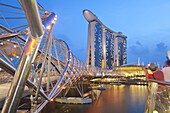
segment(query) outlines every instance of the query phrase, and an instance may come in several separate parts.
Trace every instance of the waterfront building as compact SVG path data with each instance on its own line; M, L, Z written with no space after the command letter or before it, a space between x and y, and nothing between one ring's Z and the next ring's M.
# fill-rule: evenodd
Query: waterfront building
M124 35L120 32L115 32L105 26L93 13L88 10L84 10L83 12L84 16L89 23L88 26L88 36L87 53L86 57L87 55L86 61L87 65L90 65L102 68L111 69L115 66L120 66L127 63L127 56L126 52L127 46L126 48L127 42L127 36Z

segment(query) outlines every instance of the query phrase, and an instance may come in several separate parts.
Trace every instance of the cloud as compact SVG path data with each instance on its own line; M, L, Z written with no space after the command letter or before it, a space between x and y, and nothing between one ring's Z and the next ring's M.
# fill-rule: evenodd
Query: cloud
M128 58L127 56L128 60L128 63L132 64L130 63L137 64L137 60L139 56L141 62L148 62L147 59L148 61L149 57L150 50L147 45L143 45L140 41L136 41L136 43L135 43L131 46L128 48Z
M163 52L167 51L167 45L166 47L165 43L161 42L157 44L156 45L156 52Z
M128 48L128 61L130 61L130 63L136 59L136 64L137 62L137 58L140 57L142 63L143 61L145 64L148 63L161 63L159 64L164 65L165 59L166 61L167 52L167 48L168 48L166 44L162 42L159 42L151 46L152 45L144 44L144 46L141 42L137 41L136 42L136 43Z
M147 46L143 46L141 42L137 41L136 41L135 45L130 46L129 49L130 54L132 54L136 56L140 56L143 55L141 56L146 55L144 54L149 52L149 50Z
M136 41L136 44L140 46L142 46L142 44L138 41Z
M157 62L161 63L161 65L163 65L166 59L167 53L167 45L165 43L161 42L157 43L153 51L152 57L153 56L152 58Z

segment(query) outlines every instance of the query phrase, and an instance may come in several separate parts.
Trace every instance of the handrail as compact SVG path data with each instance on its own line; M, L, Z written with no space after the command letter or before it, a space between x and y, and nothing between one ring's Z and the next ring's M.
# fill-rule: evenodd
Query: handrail
M149 79L146 79L150 82L154 82L157 83L161 85L166 85L170 86L170 82L162 80Z
M148 95L146 103L145 112L146 113L170 113L170 82L161 80L148 79Z

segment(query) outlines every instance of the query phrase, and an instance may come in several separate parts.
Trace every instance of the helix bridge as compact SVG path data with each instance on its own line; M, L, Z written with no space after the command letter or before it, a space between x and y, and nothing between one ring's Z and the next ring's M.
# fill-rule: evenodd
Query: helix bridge
M0 82L5 82L4 79L7 74L11 77L6 79L9 81L6 85L0 83L0 84L4 89L2 90L0 86L0 101L5 100L3 104L2 113L15 113L24 105L29 104L25 101L21 106L20 103L21 99L25 96L30 96L28 97L31 101L31 109L28 109L27 112L40 112L49 102L54 100L64 90L72 86L77 84L85 78L97 78L97 75L109 75L109 77L115 77L118 82L122 76L123 79L122 73L123 67L113 70L109 70L96 67L89 65L82 61L77 58L71 51L69 47L66 42L53 35L56 31L54 31L54 26L57 20L57 15L53 12L48 11L43 8L37 1L33 0L29 0L9 1L1 0L0 3L0 68L2 69L0 72ZM152 113L157 107L157 111L161 110L161 113L169 113L169 94L170 90L167 86L169 86L169 82L152 80L149 80L148 95L148 100L146 104L146 108L145 113ZM132 72L128 70L124 71L130 75ZM164 90L161 92L156 88L160 87ZM135 78L138 78L137 73ZM1 94L5 94L2 97ZM80 86L78 87L83 90ZM24 93L28 92L27 95Z
M95 76L96 73L106 73L106 70L95 67L88 65L77 58L71 51L69 47L65 41L58 39L52 34L54 33L53 29L54 25L57 20L57 16L53 12L49 12L44 9L40 4L33 0L31 1L20 0L18 1L13 1L10 3L6 2L0 3L1 10L0 13L0 62L0 68L5 71L13 77L13 81L8 93L2 112L8 112L12 113L17 111L20 99L24 91L24 86L35 95L31 97L35 105L33 111L40 112L47 103L57 97L62 90L69 86L74 84L78 81L83 77ZM16 4L15 6L12 4Z

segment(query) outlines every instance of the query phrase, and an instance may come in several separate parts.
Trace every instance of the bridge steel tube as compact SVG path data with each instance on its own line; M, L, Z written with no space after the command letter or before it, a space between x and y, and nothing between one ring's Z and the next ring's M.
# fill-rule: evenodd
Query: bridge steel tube
M40 15L38 11L38 6L37 8L36 0L30 0L26 2L25 0L19 0L19 1L21 4L23 8L27 18L28 24L30 28L31 33L33 37L38 38L43 35L42 23L41 20Z
M65 74L68 70L69 65L68 67L68 65L72 62L70 61L71 57L70 57L72 53L69 47L65 41L61 40L58 41L65 43L64 44L66 45L68 52L67 61L66 66L63 72L62 73L61 77L60 78L53 88L48 96L49 100L54 99L52 98L56 98L56 97L62 90L63 89L58 87L61 85L61 84L65 76ZM37 107L36 112L40 112L43 108L48 102L46 99L42 104ZM66 82L65 84L67 84Z
M0 59L0 68L2 68L7 72L13 75L15 74L16 70L16 68L10 64L10 63L6 61L1 58ZM34 90L35 92L37 89L37 88L29 79L26 81L26 85L29 87L32 87ZM47 100L50 100L48 98L43 91L40 90L40 94L42 97L43 98Z
M18 107L25 85L27 79L31 68L31 64L34 60L40 44L42 36L43 36L43 32L41 19L39 15L37 5L35 0L30 0L24 1L26 0L20 0L21 4L22 5L26 15L30 29L30 33L28 39L24 48L24 51L21 57L20 63L15 73L13 83L8 93L4 106L2 110L2 113L16 113Z

